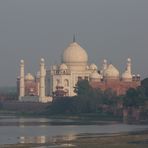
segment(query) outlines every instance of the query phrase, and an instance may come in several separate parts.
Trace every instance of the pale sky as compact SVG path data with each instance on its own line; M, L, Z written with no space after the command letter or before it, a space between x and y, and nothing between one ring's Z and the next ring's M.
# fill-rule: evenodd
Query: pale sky
M126 64L126 60L129 56L132 60L132 67L133 73L141 74L142 78L148 77L148 0L0 0L0 86L16 86L16 78L19 73L19 63L20 59L25 59L25 71L35 74L39 68L39 62L41 57L45 58L47 67L48 70L52 64L60 62L62 51L71 43L74 33L77 33L76 41L87 51L89 58L89 63L93 62L100 68L104 58L113 64L119 69L121 73L124 71Z

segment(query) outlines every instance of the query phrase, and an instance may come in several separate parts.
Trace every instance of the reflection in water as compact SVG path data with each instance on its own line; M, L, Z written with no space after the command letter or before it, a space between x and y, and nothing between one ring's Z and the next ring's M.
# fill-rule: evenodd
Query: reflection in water
M76 145L70 144L62 144L59 146L64 147L74 147Z
M25 137L22 136L18 139L21 141L19 142L23 144L26 143L38 143L42 144L46 143L46 137L44 136L28 137L29 136Z
M43 123L41 122L45 123L43 122L49 122L51 120L47 118L30 118L18 117L20 118L15 118L15 120L19 120L18 121L23 123L24 122L38 122Z
M63 148L72 147L76 147L76 145L72 144L68 144L70 143L66 144L61 144L48 146L44 146L36 147L37 148Z
M68 141L75 140L76 139L76 135L74 135L68 134L70 135L62 136L57 136L51 137L53 136L49 137L45 136L40 136L30 137L28 136L24 137L26 136L21 136L19 139L19 143L23 144L26 143L35 143L42 144L50 142L54 143L58 141Z
M50 122L50 120L46 118L32 118L34 119L30 118L20 118L16 119L14 122L13 120L14 125L17 124L18 124L18 126L23 128L23 127L31 125L36 125L42 127L46 127Z

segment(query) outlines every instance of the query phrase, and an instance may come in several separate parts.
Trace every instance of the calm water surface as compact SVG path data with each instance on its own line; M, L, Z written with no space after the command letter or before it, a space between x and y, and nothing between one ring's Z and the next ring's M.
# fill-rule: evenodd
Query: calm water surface
M43 118L21 118L9 116L0 116L0 144L6 144L27 143L45 143L50 141L54 142L55 141L64 139L69 140L71 140L76 139L77 135L94 134L98 134L102 135L103 134L107 135L117 133L144 130L148 129L148 125L132 125L115 123L107 124L100 124L96 122L95 124L87 125L87 122L83 125L80 120L80 124L79 126L78 121L72 120L53 119Z

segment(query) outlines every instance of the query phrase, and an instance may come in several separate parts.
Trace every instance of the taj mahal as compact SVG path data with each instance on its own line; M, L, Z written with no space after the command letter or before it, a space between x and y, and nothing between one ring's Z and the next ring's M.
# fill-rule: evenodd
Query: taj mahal
M54 97L71 96L75 96L74 88L78 81L85 79L89 81L90 85L94 88L99 88L103 90L107 89L111 89L117 93L117 95L121 95L125 93L129 88L137 88L140 84L140 74L132 74L132 68L131 59L127 57L127 63L125 67L125 71L121 74L117 68L112 64L108 63L106 59L103 60L103 65L99 70L95 63L89 64L88 61L88 55L85 49L82 48L74 39L72 43L65 49L62 55L61 63L57 65L53 65L48 69L45 68L45 60L42 58L40 61L40 70L34 76L30 73L25 74L25 61L23 60L20 61L20 73L17 79L17 83L18 95L19 101L31 101L44 102L48 102L52 101Z

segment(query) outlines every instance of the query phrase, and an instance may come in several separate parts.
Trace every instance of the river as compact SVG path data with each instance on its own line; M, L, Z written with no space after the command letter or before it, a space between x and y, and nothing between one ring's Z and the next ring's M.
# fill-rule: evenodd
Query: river
M87 120L82 122L77 120L61 119L36 118L32 118L9 116L0 116L0 145L10 144L25 143L45 143L50 141L54 142L58 140L66 139L67 140L71 140L75 139L79 135L93 134L108 135L118 133L148 130L148 125L132 125L114 122L110 122L109 124L104 122L94 122L91 124L87 124Z

